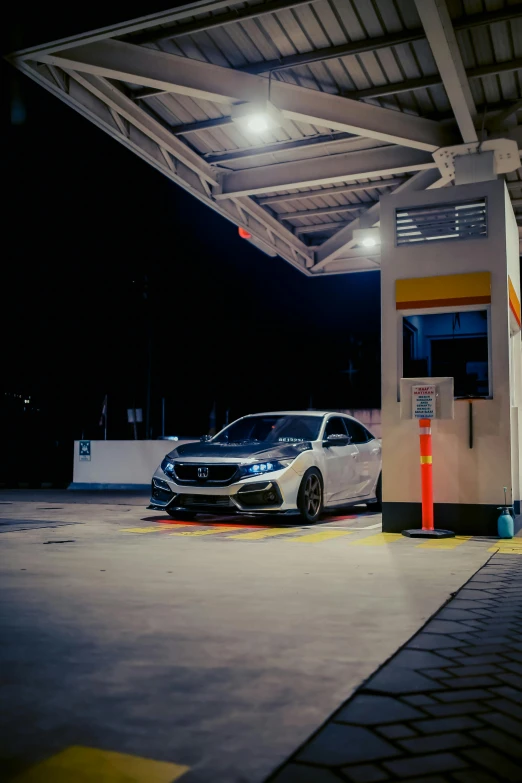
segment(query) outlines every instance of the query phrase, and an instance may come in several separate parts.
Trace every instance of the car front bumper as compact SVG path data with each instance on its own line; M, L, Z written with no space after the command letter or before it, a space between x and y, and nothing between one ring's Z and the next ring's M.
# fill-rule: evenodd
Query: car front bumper
M297 498L301 477L290 465L289 466L281 470L272 472L260 481L257 476L240 480L227 486L193 485L181 485L174 482L159 467L153 476L151 491L151 506L159 510L164 509L171 511L186 511L221 514L237 513L246 514L289 514L297 512Z

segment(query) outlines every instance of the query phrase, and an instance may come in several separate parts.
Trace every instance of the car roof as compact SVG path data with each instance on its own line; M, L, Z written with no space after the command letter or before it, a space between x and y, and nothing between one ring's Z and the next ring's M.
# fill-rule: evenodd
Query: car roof
M310 416L323 417L329 414L335 414L345 416L347 415L336 411L327 411L305 410L300 411L298 410L293 411L274 411L246 414L243 418L250 416L256 416L291 415Z

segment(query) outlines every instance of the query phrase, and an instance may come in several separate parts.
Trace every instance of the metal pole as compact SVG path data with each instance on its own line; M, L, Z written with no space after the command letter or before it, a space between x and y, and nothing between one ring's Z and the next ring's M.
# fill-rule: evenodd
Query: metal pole
M165 399L163 396L162 401L162 437L166 436L165 435Z
M108 395L106 395L105 400L105 406L104 427L104 440L107 440L107 424L108 404Z
M420 435L420 455L421 475L422 497L422 529L429 531L434 530L433 484L432 465L432 452L431 423L431 419L419 419Z
M150 419L151 397L151 372L152 350L152 342L150 334L150 325L148 326L149 332L147 354L148 352L147 363L147 375L146 398L145 436L145 439L150 439L151 435L150 428Z

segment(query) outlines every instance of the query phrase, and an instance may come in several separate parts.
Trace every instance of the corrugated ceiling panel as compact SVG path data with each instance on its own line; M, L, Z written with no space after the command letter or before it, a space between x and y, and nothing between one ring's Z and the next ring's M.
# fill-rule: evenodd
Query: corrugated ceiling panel
M414 0L318 0L309 4L179 37L161 45L161 49L219 65L240 68L250 63L256 63L411 29L417 30L421 27ZM302 65L275 72L273 78L312 89L343 95L354 91L397 84L407 80L439 76L428 41L423 39L386 48ZM471 69L522 57L522 19L458 31L456 35L465 67ZM232 123L185 136L185 141L202 154L258 147L275 142L323 134L328 138L329 130L308 124L286 121L282 127L258 136L243 133ZM439 83L433 86L365 100L370 103L390 109L431 117L452 115L444 87ZM230 107L178 96L163 96L147 102L167 124L177 125L228 115ZM521 97L522 71L491 75L469 81L476 106L491 105ZM280 202L272 207L277 213L291 212L339 204L372 202L380 192L374 188L356 193L331 196L324 195L329 188L315 188L297 192L322 193L307 200ZM247 169L291 160L300 160L325 154L325 149L311 146L221 162L221 167L231 170ZM461 20L468 15L503 9L504 0L448 0L448 8L453 19ZM335 214L300 220L316 223L344 222L349 212L342 217ZM358 147L349 142L339 142L328 148L331 155ZM235 8L243 8L245 4L236 4Z
M328 156L329 157L337 155L375 148L381 146L385 146L385 142L381 143L362 137L355 137L337 142L331 147L323 147L319 149L313 146L303 147L287 150L282 150L257 156L225 161L221 164L228 169L237 170L254 168L273 164Z

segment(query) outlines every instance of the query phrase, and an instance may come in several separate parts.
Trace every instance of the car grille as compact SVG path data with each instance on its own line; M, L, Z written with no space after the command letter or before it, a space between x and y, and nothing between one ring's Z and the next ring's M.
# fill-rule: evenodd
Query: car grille
M229 507L231 504L230 500L228 496L204 495L197 495L181 494L176 497L175 504L176 506L189 507L197 506L202 507L212 506L219 507Z
M211 483L217 485L226 485L233 479L237 472L237 465L222 465L182 464L177 463L174 469L177 480L181 483L206 484ZM208 470L208 475L201 478L198 474L199 469Z

